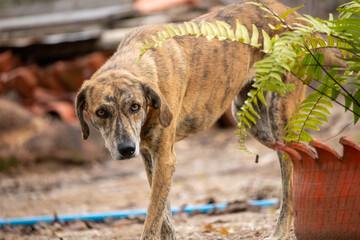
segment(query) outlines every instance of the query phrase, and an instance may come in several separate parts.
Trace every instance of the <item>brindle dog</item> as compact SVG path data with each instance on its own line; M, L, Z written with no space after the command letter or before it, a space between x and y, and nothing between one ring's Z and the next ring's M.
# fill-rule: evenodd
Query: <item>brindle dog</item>
M196 38L190 36L173 38L165 41L162 46L148 51L137 65L141 44L159 31L165 30L163 26L148 26L135 29L121 42L116 52L89 80L84 82L76 101L77 114L81 124L84 140L89 137L89 129L83 117L83 110L87 111L92 123L100 132L105 140L105 144L114 159L122 160L134 157L141 153L151 189L151 195L144 227L141 239L175 239L175 233L168 196L176 163L174 146L175 142L208 128L217 120L232 101L234 113L238 111L246 98L254 76L253 64L264 56L261 50L252 48L244 44L227 41L208 40L202 37ZM251 134L266 146L272 141L282 141L284 128L289 118L304 97L305 87L301 82L290 75L284 77L284 82L293 82L298 89L284 97L274 93L267 93L268 107L260 106L261 119L251 130ZM271 30L267 24L278 25L275 19L264 17L268 14L256 6L241 1L214 12L204 15L193 20L194 22L222 20L234 27L236 18L250 30L254 23L259 30L264 29L271 37L281 32ZM269 239L285 239L288 235L291 224L293 211L291 200L292 192L292 167L290 161L282 161L282 154L278 153L281 167L282 185L281 210L274 233ZM279 15L289 9L274 0L261 1ZM295 12L286 17L286 22L293 23L299 15ZM329 61L334 58L330 56L324 58Z

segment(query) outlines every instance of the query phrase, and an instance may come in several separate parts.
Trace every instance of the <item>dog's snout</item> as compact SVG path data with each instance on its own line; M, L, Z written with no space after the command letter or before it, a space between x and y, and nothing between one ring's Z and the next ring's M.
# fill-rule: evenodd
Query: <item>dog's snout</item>
M134 154L136 150L136 146L135 143L131 142L125 142L127 143L119 144L118 146L118 150L121 155L126 158L131 158Z

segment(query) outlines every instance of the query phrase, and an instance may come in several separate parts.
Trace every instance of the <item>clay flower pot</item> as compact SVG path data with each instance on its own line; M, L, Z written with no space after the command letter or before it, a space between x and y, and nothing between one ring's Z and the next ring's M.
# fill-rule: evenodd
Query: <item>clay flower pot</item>
M298 240L341 240L360 239L360 146L344 136L340 141L344 148L343 155L341 156L331 148L319 141L314 141L309 144L316 149L317 155L308 147L298 143L290 143L286 145L279 143L272 144L272 147L288 155L293 164L294 170L293 200L294 208L294 223L295 233Z

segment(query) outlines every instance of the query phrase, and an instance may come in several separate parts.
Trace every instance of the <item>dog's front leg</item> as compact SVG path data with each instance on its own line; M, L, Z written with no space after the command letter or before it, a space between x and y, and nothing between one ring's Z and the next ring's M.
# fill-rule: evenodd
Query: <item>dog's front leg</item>
M154 151L154 156L153 160L154 164L152 176L152 184L150 202L149 202L147 215L145 221L144 228L142 233L141 240L162 240L161 235L162 224L164 220L164 215L165 211L170 211L166 209L168 201L168 195L176 163L175 156L173 140L172 136L162 136L158 146L156 146L156 151Z
M172 217L171 207L170 200L168 200L167 203L164 214L164 218L162 223L161 232L161 240L175 240L175 230L174 223ZM152 183L154 167L154 153L151 153L151 150L144 148L146 149L142 149L141 154L143 159L144 165L149 183L150 187L152 187Z

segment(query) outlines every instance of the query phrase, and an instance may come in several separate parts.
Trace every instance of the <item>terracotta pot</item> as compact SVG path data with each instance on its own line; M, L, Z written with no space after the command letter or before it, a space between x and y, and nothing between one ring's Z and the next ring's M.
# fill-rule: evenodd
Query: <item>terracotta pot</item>
M348 138L344 137L339 141L344 147L343 156L341 156L330 147L319 141L314 141L309 144L316 149L317 154L307 147L301 144L295 143L291 143L286 145L278 143L272 145L272 147L287 154L293 163L294 171L293 199L294 209L294 223L295 233L298 240L341 240L360 239L360 146L355 143Z

